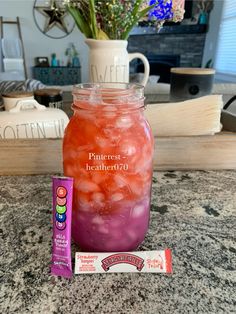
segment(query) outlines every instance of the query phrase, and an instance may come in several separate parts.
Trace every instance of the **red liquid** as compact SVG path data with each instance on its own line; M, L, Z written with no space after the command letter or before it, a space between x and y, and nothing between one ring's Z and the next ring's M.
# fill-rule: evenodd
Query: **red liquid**
M150 199L152 175L153 139L150 128L143 115L143 109L133 109L134 104L124 104L104 106L78 102L74 105L87 109L75 109L75 113L66 129L63 146L63 153L64 175L74 177L74 189L72 223L72 238L85 251L126 251L135 250L143 240L147 231L149 222Z

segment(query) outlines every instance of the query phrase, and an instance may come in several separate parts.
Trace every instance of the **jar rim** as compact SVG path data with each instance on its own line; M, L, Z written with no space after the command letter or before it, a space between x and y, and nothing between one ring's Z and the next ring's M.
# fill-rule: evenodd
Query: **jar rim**
M87 96L91 95L91 92L93 92L95 97L96 94L100 95L104 98L109 97L125 97L134 96L138 98L139 99L143 99L144 97L144 86L140 84L136 83L131 83L109 82L102 82L100 83L84 83L78 84L73 86L73 88L72 92L73 96L80 96L78 95L84 96L88 95ZM116 93L119 92L119 94Z
M131 83L121 83L107 82L105 83L84 83L73 86L72 95L73 93L73 103L72 108L73 110L77 109L96 110L100 108L104 111L109 110L110 105L113 106L123 111L128 111L140 109L144 107L144 88L141 84Z

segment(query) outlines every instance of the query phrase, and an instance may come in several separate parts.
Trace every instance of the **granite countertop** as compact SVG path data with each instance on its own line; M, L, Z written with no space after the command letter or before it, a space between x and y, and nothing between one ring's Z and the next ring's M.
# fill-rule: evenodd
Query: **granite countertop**
M172 249L173 257L173 275L127 273L123 274L99 274L74 276L72 280L49 276L49 265L51 257L51 176L42 176L0 177L0 215L1 252L0 259L1 275L0 312L5 314L10 313L58 314L63 313L79 314L102 313L154 314L163 313L235 313L236 305L235 297L236 273L236 171L197 171L195 172L160 172L154 174L153 195L150 226L148 234L140 250L154 250L168 247Z

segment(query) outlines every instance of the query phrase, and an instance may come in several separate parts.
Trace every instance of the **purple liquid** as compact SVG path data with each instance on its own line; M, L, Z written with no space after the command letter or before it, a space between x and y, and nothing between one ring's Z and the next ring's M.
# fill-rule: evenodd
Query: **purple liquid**
M109 252L130 251L135 250L143 241L148 228L149 222L150 210L149 212L150 204L149 197L147 197L141 201L129 203L126 201L120 202L120 210L106 215L101 215L97 212L95 212L93 207L79 205L79 209L73 211L72 222L72 239L78 244L83 251Z

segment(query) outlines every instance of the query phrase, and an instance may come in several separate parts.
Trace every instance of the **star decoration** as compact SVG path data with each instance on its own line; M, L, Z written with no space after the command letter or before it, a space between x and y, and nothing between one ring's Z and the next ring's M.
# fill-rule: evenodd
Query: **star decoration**
M68 13L65 9L58 6L55 0L51 0L49 5L48 7L44 6L46 7L39 6L41 7L35 7L36 10L46 17L46 19L43 32L46 33L50 30L55 26L57 26L63 31L68 34L69 33L65 23L64 18Z

